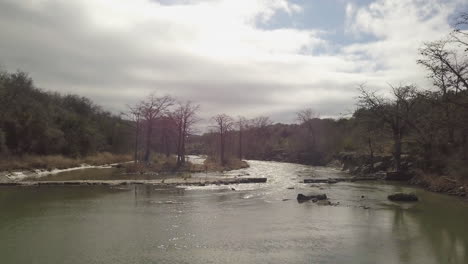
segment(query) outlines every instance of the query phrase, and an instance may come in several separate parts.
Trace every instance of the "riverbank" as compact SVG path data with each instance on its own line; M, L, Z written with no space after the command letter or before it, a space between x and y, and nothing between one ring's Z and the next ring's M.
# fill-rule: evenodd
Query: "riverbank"
M132 160L131 155L119 154L114 154L107 152L103 152L81 158L72 158L61 155L33 155L15 156L5 157L0 160L0 172L10 171L26 171L43 170L47 171L58 170L80 167L84 165L91 166L96 166L126 162Z
M357 177L372 177L392 181L402 181L415 186L421 187L429 191L434 192L463 197L467 197L468 181L462 177L453 177L427 172L417 169L413 162L406 155L402 159L402 165L404 172L395 173L393 166L393 160L391 155L383 155L371 157L368 155L349 152L343 152L335 156L335 160L328 165L339 169Z
M254 178L250 177L246 178L230 177L229 178L223 177L215 177L211 176L209 177L179 178L168 178L152 180L85 180L63 181L31 181L9 182L0 182L0 186L88 186L97 185L108 186L131 185L145 185L168 186L179 186L177 185L189 186L224 185L255 183L266 183L267 178L256 177Z
M422 187L423 188L432 192L443 193L451 195L463 197L467 197L468 183L466 180L452 178L447 176L433 174L421 172L417 172L412 179L408 181L410 184Z
M182 165L178 165L174 156L168 156L156 155L150 164L139 163L135 163L122 158L125 162L97 165L81 164L74 167L67 167L64 162L59 168L50 169L54 163L48 164L49 169L43 169L39 168L23 170L4 171L0 173L0 182L6 185L22 181L29 182L50 182L54 181L58 182L69 181L118 181L139 180L143 181L154 180L164 180L170 178L182 183L180 179L186 180L191 178L193 174L213 172L219 172L235 170L250 167L246 161L231 160L223 166L205 158L196 156L188 156L186 162ZM70 161L69 165L76 164ZM41 159L47 160L46 156Z

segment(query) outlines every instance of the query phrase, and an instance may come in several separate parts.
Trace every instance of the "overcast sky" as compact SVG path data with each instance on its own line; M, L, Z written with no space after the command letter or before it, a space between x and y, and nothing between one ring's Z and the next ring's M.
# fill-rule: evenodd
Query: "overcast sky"
M388 84L413 83L421 87L429 85L424 69L416 64L418 49L423 42L441 38L449 32L453 15L467 8L465 0L440 1L436 0L244 0L31 0L0 0L0 65L5 70L21 69L30 73L37 86L44 89L87 96L108 110L118 112L125 108L125 104L136 102L152 91L161 95L170 94L182 100L190 99L201 105L201 116L207 119L212 115L223 112L228 114L248 116L267 115L277 122L294 122L294 111L309 106L325 117L337 117L347 114L354 109L357 84L365 82L371 87L386 89Z

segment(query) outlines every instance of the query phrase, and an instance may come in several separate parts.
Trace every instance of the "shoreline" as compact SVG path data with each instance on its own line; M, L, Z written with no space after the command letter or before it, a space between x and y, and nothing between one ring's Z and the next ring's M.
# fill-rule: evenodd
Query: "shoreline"
M0 171L0 184L8 182L19 182L25 179L30 178L39 178L46 177L50 175L55 175L61 173L74 171L78 170L95 169L108 169L113 168L122 164L129 163L133 161L128 161L126 162L98 165L80 164L80 166L61 169L54 169L50 170L42 169L20 170L14 171Z
M142 185L165 186L176 186L180 185L185 186L226 185L235 184L262 183L267 182L267 178L261 177L248 177L244 178L234 177L209 177L207 178L202 177L198 178L170 178L154 180L81 180L59 181L29 181L7 182L0 182L0 186L25 186L23 187L32 186L108 186L131 185Z
M8 170L0 171L0 185L16 185L13 183L30 182L46 182L52 182L87 181L128 181L137 180L131 176L140 175L154 174L158 175L184 173L195 174L199 173L231 171L250 167L249 164L244 160L230 166L214 166L213 163L205 164L206 157L189 155L186 157L190 163L190 170L153 170L142 167L139 172L138 167L135 172L129 172L125 171L120 173L122 175L127 175L119 179L99 179L98 177L95 179L90 178L80 179L65 179L41 180L47 177L63 173L83 171L93 169L128 169L127 166L132 166L133 160L123 162L96 164L98 165L83 163L78 166L74 166L63 168L45 169L41 168L37 168L18 170ZM152 179L143 179L147 181Z

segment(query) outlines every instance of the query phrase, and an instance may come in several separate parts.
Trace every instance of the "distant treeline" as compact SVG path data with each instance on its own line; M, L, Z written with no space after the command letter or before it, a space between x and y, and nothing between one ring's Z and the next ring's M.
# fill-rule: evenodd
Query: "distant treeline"
M35 87L32 80L27 73L19 71L14 73L0 72L0 155L16 155L31 154L44 155L59 154L73 157L84 156L97 152L128 153L131 146L129 140L130 136L133 132L128 121L122 119L103 110L86 98L73 95L61 95L57 93L45 92Z
M350 150L355 149L352 145L360 144L346 137L354 121L346 119L335 120L331 119L322 119L312 116L300 124L282 124L278 123L274 124L268 117L263 116L251 119L240 118L236 120L231 118L232 126L234 129L227 133L226 138L225 155L232 157L250 159L284 161L315 165L324 165L332 160L334 154L346 149ZM189 152L194 154L198 152L212 156L218 156L220 151L218 146L221 139L218 131L213 131L200 136L192 136L190 139L190 145Z

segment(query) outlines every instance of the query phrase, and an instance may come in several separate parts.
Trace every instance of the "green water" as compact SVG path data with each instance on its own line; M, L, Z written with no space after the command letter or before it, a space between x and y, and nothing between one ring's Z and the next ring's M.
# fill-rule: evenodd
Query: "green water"
M256 184L178 188L161 188L153 186L129 186L122 188L79 186L4 187L0 187L0 263L209 263L438 263L468 263L468 204L456 198L398 185L374 183L346 183L314 185L298 183L304 177L328 177L341 176L339 172L326 168L315 168L294 164L252 161L251 168L228 173L232 175L249 173L253 177L268 177L268 184ZM295 198L298 192L322 192L327 194L332 202L339 202L339 206L320 206L313 203L296 203ZM417 203L392 203L385 198L388 194L397 191L414 191L422 200Z

